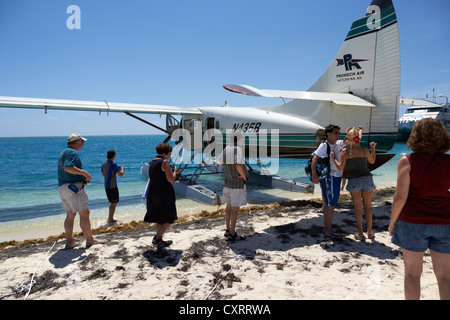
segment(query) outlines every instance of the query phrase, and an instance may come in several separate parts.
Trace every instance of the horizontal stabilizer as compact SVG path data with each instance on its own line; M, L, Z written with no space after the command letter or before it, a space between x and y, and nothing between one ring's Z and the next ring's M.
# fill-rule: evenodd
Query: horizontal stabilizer
M0 107L15 108L47 109L66 110L92 111L117 112L149 113L150 114L171 114L175 115L192 114L203 114L198 108L188 108L169 106L152 105L142 104L137 104L119 103L103 101L90 101L70 100L48 99L31 98L5 97L0 96Z
M401 105L414 106L422 106L435 107L439 107L440 105L429 101L417 98L402 97L400 103Z
M302 100L327 101L340 105L346 105L366 107L375 107L375 105L363 99L348 93L317 92L307 91L298 91L276 90L259 89L246 85L224 85L224 88L230 91L251 96L261 97L280 98Z

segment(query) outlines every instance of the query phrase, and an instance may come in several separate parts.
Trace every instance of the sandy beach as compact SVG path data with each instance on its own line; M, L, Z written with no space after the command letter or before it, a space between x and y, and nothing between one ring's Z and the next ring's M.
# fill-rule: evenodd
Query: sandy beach
M343 195L334 216L333 226L342 237L331 240L323 235L323 215L314 211L321 206L318 200L301 200L265 206L247 207L238 219L238 232L247 236L247 240L234 242L225 241L223 210L213 213L205 213L188 221L175 224L167 231L165 239L173 240L173 245L166 249L156 250L151 244L155 229L144 223L133 223L97 230L96 239L100 242L89 248L84 248L84 238L78 237L80 246L72 250L64 250L65 240L57 237L22 243L2 243L3 247L0 251L0 295L2 300L136 300L398 300L403 299L403 263L400 249L392 244L387 230L394 190L387 189L374 193L373 204L375 240L358 241L353 238L356 228L351 199ZM426 254L423 273L421 298L427 300L439 299L436 281L432 270L430 256ZM35 282L27 296L29 288L20 284L28 284L32 278Z

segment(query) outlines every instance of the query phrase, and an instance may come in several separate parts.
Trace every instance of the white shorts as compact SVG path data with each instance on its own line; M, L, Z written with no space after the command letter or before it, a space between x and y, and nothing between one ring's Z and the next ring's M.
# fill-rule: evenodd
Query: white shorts
M62 202L62 207L64 210L74 212L74 213L83 211L88 209L88 196L85 188L83 182L78 182L74 183L67 183L59 187L59 192ZM70 189L69 190L69 185L74 185L78 188L78 192L76 193Z
M245 184L243 189L231 189L227 187L223 188L222 198L222 202L224 203L231 204L231 206L236 207L247 205L247 193Z

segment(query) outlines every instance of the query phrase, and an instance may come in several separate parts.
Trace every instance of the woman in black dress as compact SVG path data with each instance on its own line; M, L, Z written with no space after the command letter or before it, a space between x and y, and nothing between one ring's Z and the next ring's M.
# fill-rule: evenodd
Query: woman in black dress
M149 172L150 184L147 193L147 212L144 218L144 222L155 223L156 233L152 243L159 248L170 246L173 241L163 241L162 239L165 232L168 228L177 219L177 212L175 202L175 194L174 189L171 183L174 183L179 169L172 170L168 160L171 155L172 147L166 143L162 143L155 148L158 156L149 163Z

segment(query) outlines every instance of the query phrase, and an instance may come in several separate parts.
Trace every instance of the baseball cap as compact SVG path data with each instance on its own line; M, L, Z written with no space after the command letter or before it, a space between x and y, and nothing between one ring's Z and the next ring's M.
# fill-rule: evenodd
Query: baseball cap
M83 137L79 134L78 133L75 133L71 134L68 138L68 142L71 142L81 139L85 141L87 140L87 139Z

